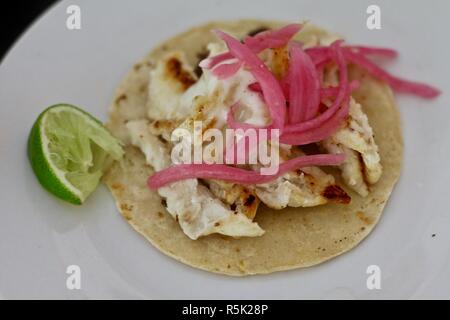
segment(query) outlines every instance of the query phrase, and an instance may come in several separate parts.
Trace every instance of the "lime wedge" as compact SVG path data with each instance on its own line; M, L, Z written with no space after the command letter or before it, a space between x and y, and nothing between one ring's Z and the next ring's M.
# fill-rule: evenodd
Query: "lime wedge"
M40 114L31 131L28 142L28 155L33 169L42 186L57 197L73 204L82 204L96 188L105 171L114 160L121 160L123 152L120 142L109 133L102 123L87 113L74 106L66 104L58 104L48 108Z

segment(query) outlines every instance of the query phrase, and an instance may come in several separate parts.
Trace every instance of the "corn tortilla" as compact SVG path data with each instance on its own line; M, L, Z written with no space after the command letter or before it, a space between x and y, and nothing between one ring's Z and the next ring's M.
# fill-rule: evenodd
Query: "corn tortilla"
M355 247L373 230L379 219L401 171L403 148L400 117L390 88L354 67L350 67L350 76L361 80L361 86L352 96L361 103L375 134L375 140L379 147L383 170L382 178L370 188L370 193L365 199L346 187L335 173L337 181L353 197L350 205L329 204L311 208L288 208L281 210L273 210L261 205L255 219L266 232L262 237L237 239L215 234L192 241L184 234L176 221L167 213L157 192L147 189L146 181L153 171L139 150L129 145L125 127L126 121L145 118L149 76L149 71L164 54L173 50L184 50L191 65L197 64L208 43L217 40L210 30L216 28L223 29L241 37L258 28L277 28L287 23L253 20L241 20L229 22L215 22L194 28L171 39L160 45L141 61L135 64L118 88L110 109L110 116L106 127L127 145L125 159L111 168L104 179L116 201L118 209L131 226L162 252L190 266L213 272L235 276L262 274L316 265L339 255ZM325 37L328 33L316 27L308 27L297 36L298 40L308 41L312 37Z

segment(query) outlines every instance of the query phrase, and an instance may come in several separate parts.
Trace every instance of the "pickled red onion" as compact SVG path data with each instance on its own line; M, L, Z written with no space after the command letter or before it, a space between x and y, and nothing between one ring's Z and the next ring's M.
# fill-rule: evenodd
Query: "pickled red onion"
M256 82L251 84L247 87L252 91L257 92L262 92L261 85L260 87L259 83Z
M247 67L261 87L264 99L269 110L272 121L271 127L280 129L280 132L284 127L286 111L286 100L279 84L275 77L268 69L262 60L244 44L222 31L216 30L215 32L227 45L232 55L243 63Z
M210 69L216 66L216 65L225 61L233 58L233 56L228 52L221 54L211 57L205 59L200 62L199 65L202 68L206 69Z
M282 78L284 79L279 80L280 86L283 92L285 97L288 97L289 95L289 86L288 77ZM249 90L260 93L262 92L261 85L260 87L259 83L255 82L256 83L253 83L248 86Z
M320 101L320 86L319 79L314 64L310 58L301 48L298 44L292 44L290 51L291 57L289 71L289 80L290 84L289 89L289 119L291 123L297 123L305 120L309 120L317 114Z
M425 98L433 98L437 96L441 93L438 89L428 85L399 78L392 75L381 68L366 58L366 55L371 55L371 54L389 57L391 58L396 56L397 52L390 49L373 47L353 46L344 47L344 54L346 59L364 69L377 78L389 84L394 91L413 94ZM315 47L306 50L316 65L326 62L330 57L329 47Z
M285 46L294 35L303 27L299 24L291 24L287 26L279 29L266 31L258 34L253 37L247 37L244 42L254 53L258 54L262 51L269 48L277 48ZM207 69L211 69L220 63L233 58L233 56L230 52L227 52L208 58L200 62L199 67Z
M285 46L291 39L295 34L299 32L302 26L301 24L291 24L286 26L279 29L274 30L270 30L259 33L253 37L246 37L244 42L253 52L257 53L261 52L266 49L271 48L279 48Z
M398 51L388 48L375 47L361 46L344 46L343 48L344 52L348 52L348 51L364 55L373 55L385 57L390 58L394 58L398 56ZM304 51L311 57L311 58L316 65L325 63L330 60L329 51L329 47L321 46L309 48Z
M157 189L171 183L181 180L194 178L205 179L217 179L242 184L260 184L272 181L290 171L304 167L315 166L332 166L341 164L345 159L344 154L318 154L314 155L302 156L292 159L280 164L278 170L277 174L271 175L263 175L258 172L242 169L221 164L183 164L172 166L157 172L148 179L148 186L152 189Z
M395 50L388 48L377 47L359 46L348 46L344 48L344 50L348 50L365 55L375 55L384 57L389 58L394 58L398 56L398 52Z
M333 103L325 112L314 118L310 120L303 122L292 124L286 125L284 129L284 133L297 133L302 132L313 129L322 125L329 120L334 113L340 108L345 99L348 92L348 80L347 67L346 63L340 43L343 41L339 40L334 42L331 46L331 52L338 65L339 69L339 91L336 98Z
M224 63L217 66L212 69L212 73L220 80L222 80L230 77L234 75L241 68L242 64L238 62L239 63Z
M290 63L288 72L289 76L289 122L293 123L297 123L303 120L306 111L305 110L304 98L305 90L303 90L307 85L306 81L306 77L304 73L307 72L303 67L305 55L301 49L298 45L292 45L290 49Z
M336 96L337 95L339 91L339 87L329 87L327 88L322 88L320 93L321 99L324 99ZM355 90L360 87L360 83L358 80L354 80L350 82L349 87L350 92L354 91Z
M330 61L331 59L329 52L329 47L317 46L319 47L314 47L306 49L305 51L310 57L313 62L316 66L319 65L324 64Z
M390 74L376 65L372 62L367 59L363 54L350 51L345 51L345 57L351 62L361 67L377 78L389 84L395 91L413 94L425 98L433 98L441 94L440 90L425 84L406 80L396 77Z
M317 75L318 73L319 82L321 85L324 81L324 77L325 63L320 64L316 65Z
M322 125L309 130L308 131L287 133L283 134L280 138L280 143L291 145L304 145L312 143L318 142L327 138L333 134L338 130L344 119L348 116L349 108L349 103L348 98L346 98L341 108L334 114Z
M290 25L278 30L262 32L253 37L247 37L243 44L219 30L215 33L224 40L229 48L228 52L204 60L199 64L203 68L212 69L212 73L222 80L237 72L243 64L247 67L256 79L255 83L248 86L250 90L261 92L272 117L272 123L268 128L279 128L282 133L279 142L291 145L302 145L316 142L326 139L339 129L349 112L350 92L359 86L358 80L348 83L347 60L365 69L374 76L388 83L396 91L411 93L428 99L439 95L440 91L430 86L397 78L382 69L366 58L369 54L393 59L398 53L393 49L361 46L341 46L341 41L337 41L329 47L316 47L303 50L296 44L292 44L291 51L290 72L279 82L258 57L258 53L268 48L283 47L299 30L301 25ZM148 181L149 187L154 189L179 180L193 178L212 178L244 184L258 184L271 181L287 172L304 166L321 165L338 165L345 159L344 155L328 155L301 156L280 164L278 173L274 175L262 175L256 172L219 164L192 164L176 165L156 173ZM323 69L333 59L339 67L339 83L338 87L321 88ZM234 117L235 106L231 107L227 117L228 128L245 130L257 127L236 121ZM330 98L335 97L333 104L319 115L320 99ZM290 105L290 124L285 124L286 104L286 96ZM221 64L236 57L240 62ZM249 152L247 144L245 144L245 154Z

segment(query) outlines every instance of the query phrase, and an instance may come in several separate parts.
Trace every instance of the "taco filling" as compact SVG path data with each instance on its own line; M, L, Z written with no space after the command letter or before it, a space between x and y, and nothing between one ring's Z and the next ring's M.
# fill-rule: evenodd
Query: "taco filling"
M392 113L391 126L397 119L389 94L376 87L385 82L395 91L431 98L438 96L439 91L427 85L401 79L389 74L374 63L372 57L391 59L398 55L393 49L349 45L336 36L320 31L310 33L311 25L291 24L275 28L260 28L245 34L221 29L208 30L215 34L203 46L203 52L195 62L191 50L184 50L182 45L163 50L147 65L148 70L137 77L136 83L145 83L146 87L139 86L140 98L133 102L137 111L129 117L116 101L110 127L128 144L140 150L152 172L147 178L147 192L157 192L167 212L190 239L199 241L214 233L234 238L260 237L269 231L258 222L260 211L269 209L304 208L329 207L334 209L318 211L317 215L332 215L332 211L341 212L370 208L377 219L398 176L400 165L397 154L392 154L392 160L385 158L387 147L383 138L374 135L390 122L379 125L381 116L373 116L377 98L381 109ZM384 135L391 135L395 153L401 154L401 139L397 129L389 128ZM219 149L207 149L219 134L225 138L230 130L239 132L219 145ZM261 148L277 161L277 167L268 174L271 164L256 154ZM200 162L194 160L196 146L204 151ZM137 229L148 237L151 232L138 226L149 222L136 222ZM306 265L310 262L296 261L285 265ZM340 220L335 222L337 230L345 229ZM389 177L381 182L386 166ZM116 180L126 180L121 172ZM193 32L200 38L200 29ZM169 253L180 257L184 253ZM214 133L206 138L211 128ZM144 219L141 212L137 219ZM188 132L188 140L182 133ZM250 141L257 142L252 148ZM314 261L324 260L318 256ZM305 246L305 240L298 240ZM200 262L187 262L196 265Z
M351 92L357 85L357 81L351 88L348 78L347 65L355 56L365 59L368 54L379 54L379 48L368 48L367 52L356 47L345 46L339 39L326 46L320 43L313 47L291 41L302 25L292 24L280 29L260 32L241 41L222 31L214 31L222 41L208 43L209 57L199 63L203 71L199 79L194 72L196 66L189 65L182 51L169 52L149 74L148 121L131 121L126 124L133 145L141 149L148 162L158 173L149 178L149 187L158 190L159 195L165 199L168 211L179 223L184 233L192 239L215 233L236 237L241 236L261 236L265 231L253 221L260 202L275 209L318 206L330 202L349 203L352 199L330 174L325 173L319 166L324 165L339 166L345 186L366 197L371 185L377 183L382 173L379 153L368 118L361 106L351 96ZM263 176L257 172L258 162L246 170L237 165L217 164L174 164L170 157L175 142L170 138L175 130L181 128L194 131L194 121L202 121L203 125L223 132L227 128L277 128L281 133L278 149L281 165L304 159L284 172ZM316 143L326 152L315 156L307 156L302 151L302 145ZM156 137L154 125L160 122L171 124L158 129ZM428 88L423 85L410 92L420 94Z

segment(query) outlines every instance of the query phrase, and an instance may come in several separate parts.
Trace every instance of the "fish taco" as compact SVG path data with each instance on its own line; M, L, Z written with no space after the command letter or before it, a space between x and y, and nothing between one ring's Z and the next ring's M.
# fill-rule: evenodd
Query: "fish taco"
M315 265L337 256L355 247L374 229L400 175L402 162L403 146L400 118L391 89L428 96L427 87L397 79L377 68L370 59L371 55L393 56L394 52L388 49L346 45L340 37L307 23L286 25L280 22L253 20L242 20L229 22L215 22L194 28L166 41L133 66L119 87L112 103L107 127L125 146L125 159L114 164L104 178L117 204L118 209L129 224L162 252L190 266L213 272L237 276L267 273ZM174 133L181 129L195 133L197 120L201 122L200 137L211 127L216 130L261 128L277 129L278 141L257 135L257 143L276 148L280 168L270 176L261 174L267 163L219 163L215 154L211 154L208 163L194 164L176 160ZM226 156L229 150L226 144L223 148Z

